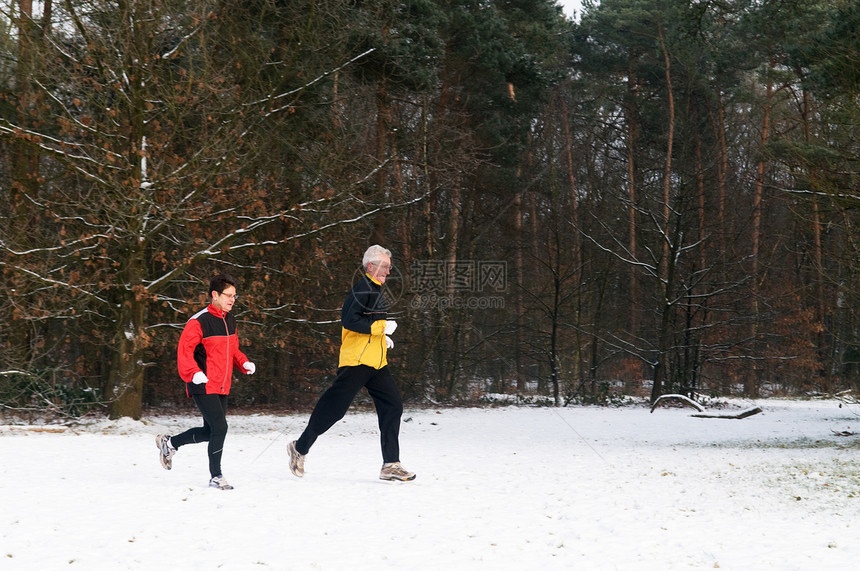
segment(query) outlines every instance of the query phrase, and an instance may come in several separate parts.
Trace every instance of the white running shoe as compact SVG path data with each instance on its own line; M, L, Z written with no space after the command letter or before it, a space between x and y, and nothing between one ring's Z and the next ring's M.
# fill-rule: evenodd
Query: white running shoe
M299 477L303 477L304 473L304 463L305 455L298 452L296 448L296 441L292 441L288 446L289 457L289 468L293 475Z
M410 481L416 479L416 474L409 471L403 468L399 461L393 463L383 464L379 477L383 480L396 481Z
M209 483L209 487L216 488L222 490L230 490L234 489L232 485L231 486L221 474L210 479Z
M170 441L170 436L161 434L156 436L156 443L159 449L159 460L164 469L169 470L172 468L172 458L175 454L177 450L172 445Z

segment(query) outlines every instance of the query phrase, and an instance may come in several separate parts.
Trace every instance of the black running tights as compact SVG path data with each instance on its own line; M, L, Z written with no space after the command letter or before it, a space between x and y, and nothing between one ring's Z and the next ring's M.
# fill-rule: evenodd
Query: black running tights
M208 394L202 395L194 394L193 399L202 415L204 423L202 427L195 427L171 438L171 442L175 448L188 444L204 442L208 442L209 471L212 477L222 475L221 468L221 459L228 426L226 419L227 405L227 395Z

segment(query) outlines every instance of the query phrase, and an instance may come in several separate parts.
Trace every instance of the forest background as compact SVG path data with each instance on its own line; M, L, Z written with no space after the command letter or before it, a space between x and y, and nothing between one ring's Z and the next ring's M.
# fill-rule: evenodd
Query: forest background
M860 201L860 0L586 0L575 22L552 0L41 0L1 0L0 22L0 412L75 415L94 410L138 419L146 407L172 406L186 399L175 369L175 345L186 319L205 304L209 276L228 271L240 281L235 313L244 349L258 370L234 382L232 405L305 408L332 379L339 341L339 309L367 246L377 242L393 250L395 267L387 289L397 330L391 364L408 402L473 403L495 392L564 403L612 401L626 394L746 395L829 393L860 389L860 235L857 230Z

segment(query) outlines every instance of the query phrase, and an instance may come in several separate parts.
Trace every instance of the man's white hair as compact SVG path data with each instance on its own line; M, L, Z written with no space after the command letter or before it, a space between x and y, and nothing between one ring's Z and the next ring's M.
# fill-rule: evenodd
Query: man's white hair
M365 252L363 258L363 269L367 269L368 264L378 262L383 256L390 258L391 256L391 251L379 245L371 245Z

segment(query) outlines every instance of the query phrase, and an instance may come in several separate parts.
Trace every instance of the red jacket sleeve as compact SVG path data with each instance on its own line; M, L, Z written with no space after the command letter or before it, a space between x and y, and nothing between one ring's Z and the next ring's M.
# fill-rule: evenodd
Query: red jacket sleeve
M242 374L247 374L243 367L244 364L249 361L249 360L241 350L239 350L238 345L234 352L233 357L233 362L235 367L239 369Z
M183 330L179 341L177 353L177 364L179 375L184 382L191 382L194 374L200 370L200 369L194 358L194 350L202 342L202 330L199 322L195 319L190 319Z

